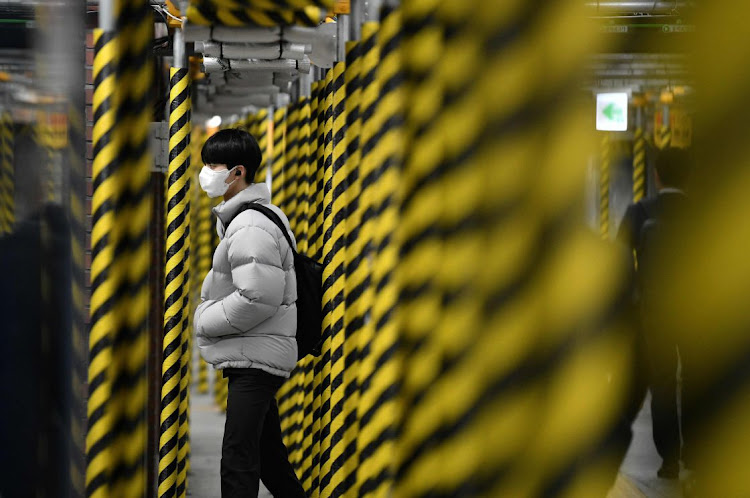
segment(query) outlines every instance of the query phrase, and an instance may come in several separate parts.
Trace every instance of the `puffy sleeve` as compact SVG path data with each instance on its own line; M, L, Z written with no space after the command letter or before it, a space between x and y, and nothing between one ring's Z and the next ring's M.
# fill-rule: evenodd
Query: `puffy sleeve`
M230 234L227 240L228 254L233 284L236 290L221 300L207 301L198 318L197 329L198 335L213 337L243 333L253 328L275 314L283 301L285 281L285 274L283 270L279 245L276 237L263 228L255 226L245 226Z

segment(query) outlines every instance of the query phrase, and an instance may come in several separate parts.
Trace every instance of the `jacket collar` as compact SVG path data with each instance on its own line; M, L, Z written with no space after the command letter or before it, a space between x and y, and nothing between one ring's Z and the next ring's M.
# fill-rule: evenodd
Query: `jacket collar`
M231 220L243 204L255 202L262 204L269 204L271 201L271 195L268 186L264 183L254 183L238 193L228 201L223 201L212 209L222 223L225 223Z

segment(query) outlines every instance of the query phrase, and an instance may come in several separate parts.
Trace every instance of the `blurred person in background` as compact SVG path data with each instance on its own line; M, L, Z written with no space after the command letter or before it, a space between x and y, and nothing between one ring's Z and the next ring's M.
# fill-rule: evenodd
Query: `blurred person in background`
M689 200L685 189L690 175L692 162L689 150L670 148L659 152L655 162L656 184L658 191L657 197L643 199L627 208L618 232L617 240L633 252L637 271L637 287L634 293L636 304L640 311L640 367L646 371L648 387L651 393L651 409L653 438L657 451L664 461L657 473L658 477L666 479L678 479L680 471L680 452L681 444L677 397L678 345L673 337L661 330L654 322L659 311L655 306L653 278L660 264L653 249L668 226L685 213ZM685 369L683 360L682 365L683 381Z
M70 497L70 443L72 347L71 340L71 252L69 223L62 206L47 199L45 186L50 173L45 167L47 154L34 142L28 128L17 136L14 155L16 168L14 206L17 219L12 232L0 236L0 338L5 354L0 364L0 399L4 406L0 412L0 496L6 498L36 496Z

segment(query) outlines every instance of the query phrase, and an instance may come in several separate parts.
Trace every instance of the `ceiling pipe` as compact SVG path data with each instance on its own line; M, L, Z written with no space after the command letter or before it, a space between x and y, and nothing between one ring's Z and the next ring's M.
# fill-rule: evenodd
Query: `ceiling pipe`
M657 77L661 78L678 77L683 77L688 75L688 71L684 70L672 71L660 71L652 69L645 69L641 70L637 69L607 69L609 70L597 71L594 75L595 78L629 77L640 77L644 78Z
M350 12L349 16L350 18L349 29L350 27L349 36L350 40L361 40L361 27L363 16L363 2L360 0L355 0L350 2Z
M380 12L383 2L382 0L365 0L364 3L364 11L365 21L380 21Z
M622 0L618 1L602 0L596 1L586 1L585 4L587 8L594 11L599 15L609 15L625 13L627 14L632 13L655 14L660 15L673 13L681 9L686 8L693 7L696 2L684 0L661 1L651 0Z
M99 2L98 13L98 27L103 31L113 31L115 28L115 11L114 0L102 0Z
M211 57L204 57L203 62L203 71L207 74L230 71L243 72L278 72L291 73L302 72L306 73L310 71L310 60L304 60L285 59L273 60L237 59L226 59Z
M282 28L281 39L295 43L311 43L325 39L335 39L337 34L337 28L336 23L326 23L314 27L292 26Z
M183 24L183 30L186 43L187 42L195 42L203 40L209 40L212 36L212 30L210 26L198 25L187 22Z
M211 39L216 41L234 43L261 43L278 42L281 38L281 28L277 27L265 28L232 27L222 26L214 26L208 37L201 39Z
M220 81L225 83L227 86L240 87L240 88L245 87L268 86L273 85L274 81L274 76L272 72L262 73L248 73L226 72Z
M345 45L349 35L351 18L346 15L341 15L337 17L336 28L337 26L336 36L337 53L336 61L345 61L346 57L346 50Z
M246 58L255 59L287 59L304 60L306 54L310 53L312 49L309 45L301 44L287 43L277 44L262 46L254 45L224 44L223 49L223 56L230 59L242 59ZM270 53L275 56L267 57L256 55L258 53Z
M609 61L620 61L627 62L631 61L638 62L671 61L669 62L680 61L686 61L688 57L684 54L654 53L603 53L591 55L591 59L598 61L602 60Z
M231 43L225 43L209 41L197 41L195 44L195 51L203 54L204 56L211 57L231 59L263 59L267 60L282 59L287 59L304 60L306 53L311 53L312 47L308 45L288 43L245 43L241 44Z
M267 94L260 94L241 96L222 94L215 94L211 100L217 107L227 107L234 106L237 108L243 107L248 105L259 106L269 106L275 99L276 93L273 97Z
M614 70L619 71L649 71L661 74L672 74L670 73L681 74L688 72L686 65L676 64L639 63L631 63L629 64L599 64L589 67L589 70L595 74L604 71L610 71Z
M270 86L274 84L274 77L273 73L270 72L266 73L225 73L226 77L226 80L220 80L228 87L244 88L255 87Z
M245 96L261 94L277 95L281 90L276 86L272 85L254 87L256 86L247 87L225 86L222 90L223 93L235 96Z

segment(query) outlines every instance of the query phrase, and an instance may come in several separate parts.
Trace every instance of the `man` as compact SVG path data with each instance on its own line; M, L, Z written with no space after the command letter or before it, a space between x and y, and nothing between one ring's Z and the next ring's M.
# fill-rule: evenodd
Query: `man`
M202 357L228 378L228 401L221 464L221 480L222 498L257 497L260 478L275 497L294 498L306 496L288 459L287 450L282 441L279 415L274 395L296 365L297 356L296 331L296 283L292 248L276 224L258 211L240 209L245 203L259 203L275 211L283 221L293 241L287 218L279 208L270 204L270 192L266 185L251 183L261 162L261 152L255 139L244 130L228 129L218 132L206 141L201 154L204 166L200 174L201 188L211 197L223 196L223 202L214 208L220 240L214 255L212 268L206 277L201 292L202 301L195 313L195 330Z
M636 298L641 310L641 322L642 334L641 347L646 367L651 398L653 438L657 451L664 461L657 474L660 478L675 479L679 477L680 437L677 407L677 387L676 378L678 358L677 345L671 336L652 324L659 310L654 310L649 278L657 273L658 262L653 249L659 243L665 225L669 225L687 206L688 199L684 191L690 171L690 158L687 151L679 149L667 149L658 154L655 165L658 194L655 198L642 200L628 207L618 233L618 240L634 252L638 266L638 289Z

